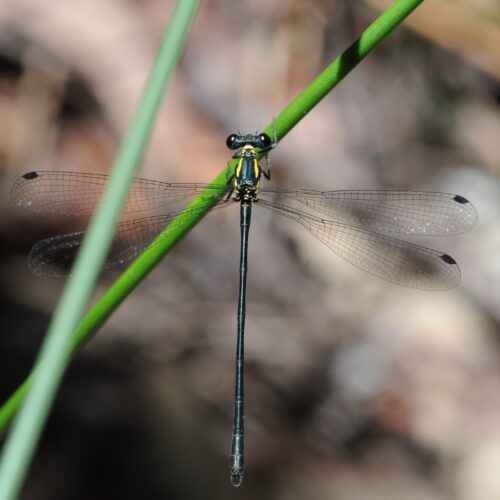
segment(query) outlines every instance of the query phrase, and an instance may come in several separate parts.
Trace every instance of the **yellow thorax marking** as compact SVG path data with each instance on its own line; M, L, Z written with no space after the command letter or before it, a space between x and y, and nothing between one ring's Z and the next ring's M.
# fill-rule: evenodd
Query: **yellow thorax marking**
M260 168L256 159L254 159L254 170L255 176L258 180L260 173Z
M243 160L244 159L240 158L236 167L235 173L235 177L238 178L240 177L241 173L242 166Z
M256 157L257 154L255 148L251 145L248 144L242 147L241 154L243 157Z

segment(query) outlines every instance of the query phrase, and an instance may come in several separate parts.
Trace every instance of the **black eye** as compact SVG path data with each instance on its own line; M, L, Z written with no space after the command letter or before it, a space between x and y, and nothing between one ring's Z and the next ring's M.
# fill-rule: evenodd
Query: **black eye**
M263 147L266 148L270 147L272 143L270 137L266 134L260 134L259 138Z
M235 143L237 141L238 137L236 134L232 134L230 135L229 135L226 141L226 144L229 149L234 149L236 148Z

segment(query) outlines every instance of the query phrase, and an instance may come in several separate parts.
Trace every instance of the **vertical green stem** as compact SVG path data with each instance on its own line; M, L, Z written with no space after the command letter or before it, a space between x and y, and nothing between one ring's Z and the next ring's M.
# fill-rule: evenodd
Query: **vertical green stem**
M71 352L72 335L87 307L113 237L122 206L126 198L131 181L148 142L153 123L161 102L166 85L183 47L189 27L200 0L180 0L177 4L169 27L164 36L135 117L115 161L105 194L94 217L73 268L73 276L69 279L50 325L36 364L35 375L20 412L6 441L0 461L0 500L13 500L17 495L27 470Z

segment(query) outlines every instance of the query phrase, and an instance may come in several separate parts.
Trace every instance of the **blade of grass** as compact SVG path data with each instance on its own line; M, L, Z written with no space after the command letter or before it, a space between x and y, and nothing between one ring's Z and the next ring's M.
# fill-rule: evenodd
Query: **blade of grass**
M315 79L274 121L279 141L322 99L379 43L413 11L424 0L398 0L373 22L353 44ZM160 240L138 257L104 294L81 322L73 335L71 348L73 353L91 337L149 272L205 214L199 214L195 217L190 216L190 222L175 232L171 231L158 237ZM23 398L30 383L31 374L0 409L0 434L9 422ZM225 184L226 170L213 180L213 184ZM189 207L200 203L207 204L201 194ZM273 130L271 124L263 131L273 137ZM234 161L228 168L234 168Z
M180 0L175 7L172 19L163 39L135 117L115 161L106 191L92 220L73 269L73 276L69 279L50 325L36 363L35 374L20 412L6 441L0 463L0 500L11 500L16 497L26 473L48 413L71 353L72 335L87 307L113 237L122 206L126 198L131 180L143 155L167 83L184 45L188 31L200 0Z

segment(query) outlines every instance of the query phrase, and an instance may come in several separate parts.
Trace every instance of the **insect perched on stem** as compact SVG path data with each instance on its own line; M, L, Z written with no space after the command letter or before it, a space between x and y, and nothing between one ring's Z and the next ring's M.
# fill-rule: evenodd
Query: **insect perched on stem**
M260 206L297 222L337 254L360 269L393 283L425 290L445 290L456 286L460 279L460 270L455 260L447 254L388 236L384 233L433 236L458 234L470 230L477 221L476 209L468 200L459 195L436 192L351 190L345 191L321 191L260 186L261 176L270 180L270 169L263 170L257 159L276 145L266 133L252 135L229 135L226 145L237 152L232 156L238 160L233 174L223 186L211 184L177 184L134 178L123 214L127 216L133 213L160 208L202 193L206 201L185 209L154 216L125 220L118 225L115 239L107 258L106 267L130 261L155 241L162 231L162 237L190 222L189 216L195 216L239 203L241 232L240 277L237 321L235 398L230 467L231 482L235 487L241 484L244 471L244 338L248 240L252 206ZM19 206L38 213L62 215L91 215L107 182L106 175L59 171L40 171L25 174L14 183L11 191L12 199ZM28 257L29 267L35 274L43 276L67 276L86 232L80 231L52 237L36 243ZM308 211L296 206L306 206Z

